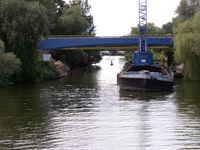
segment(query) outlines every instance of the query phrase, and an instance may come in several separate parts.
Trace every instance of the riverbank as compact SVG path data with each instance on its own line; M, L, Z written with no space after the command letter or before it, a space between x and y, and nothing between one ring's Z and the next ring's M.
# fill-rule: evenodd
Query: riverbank
M77 75L75 74L80 74L86 71L87 73L88 68L89 68L93 65L91 64L85 66L81 66L76 68L71 68L67 65L66 65L60 61L56 61L54 62L53 62L56 68L56 75L51 78L53 79L57 79L65 77L71 75L69 74Z
M54 64L56 68L56 76L52 78L55 79L56 79L64 77L68 75L70 71L70 70L69 66L66 65L59 60L57 61L55 61Z

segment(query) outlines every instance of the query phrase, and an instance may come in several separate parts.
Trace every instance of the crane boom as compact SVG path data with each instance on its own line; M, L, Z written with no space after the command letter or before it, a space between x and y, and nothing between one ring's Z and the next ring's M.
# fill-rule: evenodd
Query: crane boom
M138 26L139 30L140 41L139 44L139 51L142 52L146 52L147 50L147 41L146 39L148 31L147 26L147 0L139 0L139 28Z

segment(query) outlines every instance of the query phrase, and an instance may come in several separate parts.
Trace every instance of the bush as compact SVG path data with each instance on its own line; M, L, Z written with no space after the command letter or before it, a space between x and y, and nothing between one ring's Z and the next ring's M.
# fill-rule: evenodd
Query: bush
M13 53L5 53L4 50L4 45L2 41L0 39L0 85L5 84L3 83L9 82L11 75L12 75L18 71L20 70L20 64L21 64L19 59L17 58L16 57Z
M45 80L47 80L55 78L57 73L55 65L51 62L42 62L42 70L41 68L42 72L42 78Z
M175 39L175 44L176 48L175 57L177 62L182 63L184 64L185 70L185 76L189 79L196 80L200 80L200 69L199 71L200 65L200 11L198 12L197 12L193 18L180 24L179 25L177 29L177 35Z

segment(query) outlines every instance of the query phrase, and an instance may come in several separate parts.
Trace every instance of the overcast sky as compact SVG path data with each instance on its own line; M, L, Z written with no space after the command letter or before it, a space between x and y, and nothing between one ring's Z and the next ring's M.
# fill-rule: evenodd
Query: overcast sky
M88 0L90 5L91 5L91 14L93 15L94 19L94 23L96 26L96 32L97 36L120 36L127 35L131 32L131 27L136 27L138 23L138 1L140 0ZM180 1L181 0L147 0L148 4L148 22L152 22L156 25L161 27L164 24L172 20L172 19L175 15L175 11Z

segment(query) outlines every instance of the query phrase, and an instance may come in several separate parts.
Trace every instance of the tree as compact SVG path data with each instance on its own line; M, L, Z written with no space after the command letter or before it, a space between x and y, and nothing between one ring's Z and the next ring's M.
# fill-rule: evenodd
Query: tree
M74 5L76 6L72 6L69 8L64 10L63 14L58 18L58 23L56 25L55 29L55 33L61 35L80 35L84 33L87 29L89 25L89 22L84 18L83 13L80 6L78 5Z
M66 6L70 6L63 9L63 13L59 16L57 20L56 25L53 31L53 34L58 35L79 35L94 36L95 34L95 27L93 21L93 17L90 13L90 5L89 5L87 0L73 0ZM89 51L78 50L74 51L64 51L56 52L53 54L53 58L61 60L67 64L73 69L74 68L85 66L99 61L101 60L100 52L98 51Z
M154 23L148 23L148 35L153 35L157 36L161 34L162 34L162 30L159 26L158 28Z
M90 8L92 8L88 5L88 1L74 0L69 2L71 3L68 6L63 9L63 13L58 17L56 25L53 31L53 34L60 35L95 35L95 27L93 23L93 17L90 13Z
M194 16L197 11L200 10L200 1L198 0L181 0L179 5L176 11L176 12L178 15L178 22L183 22Z
M131 27L131 31L130 35L133 36L138 36L139 34L139 32L138 27Z
M200 11L196 13L194 17L188 20L181 24L178 25L180 26L176 29L177 34L175 40L175 46L176 48L175 57L177 61L184 64L185 68L185 74L187 78L195 80L199 80L200 74L200 30Z
M57 17L61 16L63 14L64 8L69 8L69 4L68 6L65 1L61 0L54 0L56 8L56 11Z
M162 26L162 30L164 34L173 34L173 23L171 22L169 22L167 23Z
M49 20L47 8L42 5L39 2L31 1L11 0L7 1L1 0L1 4L0 25L0 35L2 39L5 43L6 50L14 52L20 59L22 63L22 70L21 75L24 81L29 81L33 82L41 79L41 68L39 60L39 54L37 50L37 43L40 37L48 34L50 27L51 29L51 24Z
M37 50L37 46L38 40L42 37L44 37L50 33L62 35L64 34L77 35L81 34L88 35L94 35L94 31L93 18L90 14L90 6L88 5L88 1L76 0L70 1L72 3L66 4L64 0L10 0L8 1L4 0L0 0L0 38L4 41L5 45L7 51L14 52L20 59L22 63L21 68L21 74L16 79L23 79L23 81L35 82L43 78L44 75L42 69L44 70L43 65L41 65L39 58L39 54ZM80 54L75 54L76 58L72 61L81 60L84 55L84 58L83 64L86 59L88 62L92 59L89 59L91 55L87 52L81 51ZM100 54L97 51L96 54Z
M5 53L4 43L0 40L0 85L5 84L3 83L8 82L11 76L12 75L18 71L20 70L20 60L17 58L16 57L13 53Z
M95 27L93 19L93 17L90 13L91 6L88 4L88 0L85 0L83 3L83 10L85 15L84 15L86 19L89 23L89 26L87 30L88 35L90 35L94 36L95 34Z
M153 23L148 23L147 28L148 26L148 36L157 36L163 33L162 28L158 27ZM130 35L133 36L138 36L139 34L138 27L132 27Z

